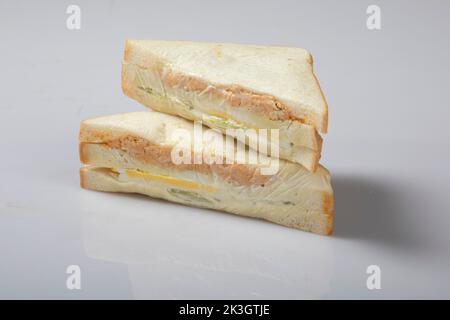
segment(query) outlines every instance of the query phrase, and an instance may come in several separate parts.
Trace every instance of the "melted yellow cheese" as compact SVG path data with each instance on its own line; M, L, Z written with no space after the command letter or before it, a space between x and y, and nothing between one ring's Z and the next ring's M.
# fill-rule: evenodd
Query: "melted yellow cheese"
M153 174L148 172L138 171L140 170L124 169L125 173L132 178L142 178L150 180L156 181L175 186L187 189L196 190L200 190L198 189L204 190L208 192L213 192L217 190L213 187L195 182L185 180L176 178L169 176ZM114 171L115 169L111 169Z
M220 111L212 110L208 110L208 114L212 116L218 117L224 119L224 120L231 119L230 115L229 115L226 113ZM233 118L232 120L234 120Z

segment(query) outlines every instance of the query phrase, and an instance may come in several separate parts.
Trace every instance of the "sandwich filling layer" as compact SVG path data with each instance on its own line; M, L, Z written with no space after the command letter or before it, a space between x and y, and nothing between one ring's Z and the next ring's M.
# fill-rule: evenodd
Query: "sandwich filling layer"
M129 178L133 179L134 178L161 182L165 184L192 190L203 190L209 192L214 192L218 190L213 187L203 184L187 180L175 178L171 176L149 173L151 172L146 172L136 169L118 169L112 168L109 170L120 175L125 174Z
M209 169L194 166L180 168L169 166L165 166L163 161L158 163L138 158L124 150L113 148L103 144L84 144L80 146L81 159L83 163L99 167L107 168L109 174L122 182L139 181L152 184L164 189L173 188L196 193L196 196L207 199L215 204L215 199L225 203L243 202L255 204L272 204L284 209L294 211L299 208L306 210L320 211L325 214L333 214L333 196L328 173L321 168L317 174L312 175L305 170L296 170L297 165L284 162L278 174L273 176L262 176L266 179L263 183L256 178L252 180L245 180L241 178L240 172L234 166L224 170L221 165L208 165ZM172 193L181 193L172 189ZM253 173L257 176L256 169Z

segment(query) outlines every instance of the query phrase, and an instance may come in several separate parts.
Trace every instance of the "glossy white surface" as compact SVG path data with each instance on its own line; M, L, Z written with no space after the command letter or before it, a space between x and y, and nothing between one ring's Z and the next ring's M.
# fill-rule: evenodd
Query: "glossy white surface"
M0 202L0 298L321 298L450 298L450 186L449 73L449 3L382 2L383 29L374 33L365 28L365 4L355 1L340 4L330 1L304 3L277 1L270 4L240 4L237 14L233 5L216 7L210 2L173 2L138 3L133 7L113 1L79 2L82 12L82 30L69 32L65 27L65 4L0 2L0 29L2 62L0 103L1 167ZM336 200L335 232L332 237L324 237L232 215L176 205L140 196L99 193L80 189L78 179L77 131L80 120L93 116L145 109L122 95L120 88L120 64L124 40L128 38L176 39L297 45L308 48L314 55L315 69L330 105L330 130L324 141L323 164L332 171ZM82 290L66 289L66 267L73 264L80 265L82 272ZM366 268L373 263L381 267L381 290L368 290ZM280 15L274 24L268 25L274 14Z

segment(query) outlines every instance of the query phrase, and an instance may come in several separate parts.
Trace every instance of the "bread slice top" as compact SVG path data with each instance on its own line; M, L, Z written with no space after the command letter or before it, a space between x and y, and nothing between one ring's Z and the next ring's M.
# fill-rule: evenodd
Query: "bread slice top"
M266 158L260 155L257 163L231 164L207 164L204 160L201 166L195 164L191 165L176 164L171 157L171 153L176 145L177 149L191 150L194 154L192 162L197 155L196 140L193 123L178 117L153 111L144 111L106 116L85 120L81 122L79 138L81 162L88 164L92 164L85 160L83 149L85 144L103 144L113 148L122 146L124 150L134 156L138 155L141 161L157 162L168 168L183 170L189 170L202 168L207 171L214 166L225 167L237 175L245 171L258 172L258 176L263 175L267 178L275 176L282 180L297 176L305 183L329 190L330 176L328 170L319 165L315 173L311 173L301 165L280 159ZM200 152L205 152L204 148L215 151L222 147L224 154L228 155L235 152L235 146L223 143L216 145L226 137L219 132L203 127L203 134ZM275 165L279 168L272 174L264 174L260 169ZM246 157L247 161L252 153L254 149L247 149ZM190 134L191 140L181 139L180 133L185 136ZM174 134L178 128L183 130Z
M194 123L179 117L150 110L139 112L123 113L93 118L82 121L80 126L79 141L91 143L105 143L128 136L138 137L144 139L153 144L161 146L172 147L179 143L179 136L173 133L179 129L183 132L192 132Z
M140 40L127 40L125 48L124 63L132 63L144 68L162 70L163 73L168 72L185 77L188 76L212 86L216 86L226 90L251 92L256 95L267 95L279 101L282 108L286 108L293 117L313 125L322 133L326 133L328 124L328 107L319 84L313 72L312 57L305 49L288 47L197 42Z

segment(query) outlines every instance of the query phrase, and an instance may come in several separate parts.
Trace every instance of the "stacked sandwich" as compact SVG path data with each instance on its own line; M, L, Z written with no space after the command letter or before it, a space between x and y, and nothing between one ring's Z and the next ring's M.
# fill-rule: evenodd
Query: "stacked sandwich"
M283 225L322 234L331 234L333 219L333 196L329 172L319 164L322 145L321 133L327 133L327 105L313 71L311 55L304 49L283 47L206 43L128 40L126 44L122 72L122 89L126 95L148 107L148 111L119 114L86 120L81 123L79 139L80 160L87 165L80 170L82 188L104 191L138 193L187 205L214 209L267 220ZM266 138L266 147L262 149L261 136ZM243 158L238 155L240 148L245 151ZM266 170L270 167L275 163L277 170ZM209 134L198 134L198 129ZM253 131L257 134L241 134Z

